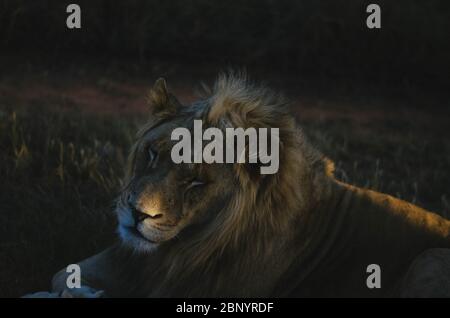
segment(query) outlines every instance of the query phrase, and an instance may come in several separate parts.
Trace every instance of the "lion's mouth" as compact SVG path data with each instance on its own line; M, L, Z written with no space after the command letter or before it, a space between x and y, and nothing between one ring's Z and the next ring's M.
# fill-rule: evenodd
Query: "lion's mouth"
M167 227L167 226L162 227L156 226L147 227L141 222L136 225L130 227L126 227L126 230L133 236L139 239L142 239L149 243L154 244L158 244L169 240L175 236L176 231L174 226Z

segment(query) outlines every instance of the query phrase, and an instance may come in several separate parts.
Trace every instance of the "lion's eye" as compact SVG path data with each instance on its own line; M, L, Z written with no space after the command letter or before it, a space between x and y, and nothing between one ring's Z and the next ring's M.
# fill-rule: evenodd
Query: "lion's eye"
M148 153L148 162L147 166L150 167L154 167L155 164L157 159L157 152L156 152L150 147L149 146L147 151Z

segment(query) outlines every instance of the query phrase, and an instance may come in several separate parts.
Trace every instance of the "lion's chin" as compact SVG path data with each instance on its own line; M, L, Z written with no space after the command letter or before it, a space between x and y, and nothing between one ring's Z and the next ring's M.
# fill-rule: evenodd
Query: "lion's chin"
M123 243L131 247L137 251L142 252L151 252L155 250L161 242L156 242L149 239L144 236L138 231L134 227L130 227L119 225L118 230L119 235Z
M152 251L156 249L160 244L168 241L172 239L177 235L179 231L179 227L172 227L170 230L166 229L161 230L152 227L141 222L136 226L129 226L121 224L118 230L120 236L122 240L125 244L130 246L137 250L142 251Z

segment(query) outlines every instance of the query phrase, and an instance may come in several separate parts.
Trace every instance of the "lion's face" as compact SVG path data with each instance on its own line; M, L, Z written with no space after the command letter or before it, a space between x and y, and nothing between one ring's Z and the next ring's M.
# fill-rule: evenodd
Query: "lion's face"
M296 182L287 171L295 171L301 159L297 152L295 123L278 97L267 90L254 87L241 79L223 78L217 82L212 96L184 107L168 92L164 81L158 81L150 92L150 100L152 108L152 120L142 129L131 152L125 185L117 204L117 212L119 223L119 232L124 242L140 250L152 250L156 247L178 238L183 242L192 242L191 246L198 246L198 242L207 243L221 248L229 243L236 244L246 228L252 228L251 233L268 235L288 223L288 217L276 216L272 207L289 204L282 197L290 195L296 198L291 192ZM211 163L175 163L171 155L177 140L172 140L172 132L179 127L189 131L192 146L196 137L194 126L199 119L203 124L203 131L212 128L223 132L229 128L278 128L281 147L280 160L290 155L292 166L282 165L279 173L268 175L260 175L261 168L267 162L257 161L249 162ZM250 147L238 153L250 156ZM238 156L235 145L231 150ZM204 142L202 151L208 146ZM195 157L194 150L189 156ZM271 139L271 146L276 142Z
M141 132L130 157L128 182L118 201L117 208L120 235L125 242L140 250L151 250L162 243L191 232L195 232L195 225L202 225L212 220L226 201L228 194L233 187L229 173L229 169L212 164L175 164L171 158L172 147L176 142L171 140L171 134L174 128L184 127L192 131L194 119L198 119L202 112L202 103L185 108L182 113L156 120Z

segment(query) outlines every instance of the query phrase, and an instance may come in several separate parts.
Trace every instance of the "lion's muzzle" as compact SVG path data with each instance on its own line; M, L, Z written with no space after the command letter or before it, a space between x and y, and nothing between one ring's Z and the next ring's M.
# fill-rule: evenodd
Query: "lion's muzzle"
M157 243L173 238L178 233L177 226L179 220L174 214L170 212L165 201L158 192L149 195L149 194L136 195L129 194L127 200L129 210L134 221L134 233L142 236L149 241Z

